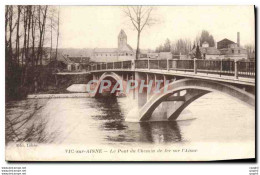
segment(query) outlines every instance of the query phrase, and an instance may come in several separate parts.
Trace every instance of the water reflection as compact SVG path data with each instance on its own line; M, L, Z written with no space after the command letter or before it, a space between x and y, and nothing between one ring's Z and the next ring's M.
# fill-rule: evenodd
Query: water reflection
M9 142L13 141L18 142L29 142L46 143L50 143L54 141L57 135L58 134L53 132L47 133L45 131L48 121L43 118L39 118L39 114L41 110L45 104L46 100L22 100L24 101L14 102L10 102L6 104L6 123L5 127L6 137L6 144Z
M117 131L113 134L109 133L106 139L107 141L116 142L129 142L154 143L162 143L179 142L183 141L183 140L178 122L153 122L131 123L127 123L122 120L120 121L107 121L102 124L101 129L102 130L107 132L111 131Z
M141 133L143 133L140 138L141 141L155 143L159 143L166 142L164 143L173 142L180 142L182 141L182 137L181 133L180 128L177 122L141 122L140 125Z
M103 144L127 144L174 143L193 142L219 141L228 142L240 140L243 141L254 140L254 111L246 108L235 101L230 101L226 98L218 95L205 95L189 107L193 113L183 112L181 117L181 121L161 122L143 122L137 123L125 122L125 117L128 111L126 109L131 109L130 103L125 98L103 98L95 99L91 98L31 99L9 102L6 105L6 123L5 127L6 133L6 144L13 142L32 142L43 143L66 144L94 144L98 145ZM192 121L191 118L197 118ZM226 103L230 105L222 105Z
M106 138L107 141L116 142L136 142L155 143L181 142L182 138L179 125L177 121L169 122L150 122L132 123L128 123L124 121L124 115L120 108L120 106L117 98L100 98L96 100L95 106L96 106L104 112L100 115L92 116L93 119L98 120L103 120L99 127L101 131L105 131L107 132L112 131L116 131L116 134L109 134Z

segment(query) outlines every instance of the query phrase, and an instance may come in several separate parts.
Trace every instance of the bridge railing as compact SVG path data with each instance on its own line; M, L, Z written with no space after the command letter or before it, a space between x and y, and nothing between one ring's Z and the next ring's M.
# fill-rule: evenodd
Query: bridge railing
M183 60L176 59L160 60L153 60L147 59L145 60L134 60L113 62L101 63L97 63L91 66L91 71L101 70L126 69L132 69L130 70L139 69L155 69L173 71L179 71L199 73L215 74L222 75L240 77L246 77L255 78L255 62L249 61L245 61L223 60L200 60L196 59L192 60L191 59Z
M159 69L159 60L149 60L147 62L149 61L149 69Z
M148 69L148 60L135 60L135 68L138 69Z
M97 70L101 70L101 64L97 64Z
M107 68L105 69L113 69L114 66L112 62L108 62L110 63L107 63Z
M114 62L114 69L122 69L123 67L123 62Z
M102 71L103 70L106 69L106 63L102 63L101 66Z
M132 67L132 61L123 61L123 69L131 69Z
M235 73L235 62L233 61L227 60L223 60L219 62L222 64L221 67L221 74L226 75L234 75Z
M179 60L175 59L177 60L168 60L169 64L168 62L169 66L169 70L183 71L188 72L193 72L194 68L194 61L192 60Z
M255 62L241 61L239 61L237 67L238 65L238 76L251 77L255 77Z
M226 75L234 75L235 62L234 61L226 60L196 60L197 68L197 72L209 73L213 74Z

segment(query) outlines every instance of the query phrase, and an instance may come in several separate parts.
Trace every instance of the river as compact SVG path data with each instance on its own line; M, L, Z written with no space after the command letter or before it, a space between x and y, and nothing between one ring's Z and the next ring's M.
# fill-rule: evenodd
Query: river
M195 143L218 143L229 144L249 143L250 148L254 149L255 131L255 111L247 106L235 100L218 93L209 93L189 105L182 113L176 121L170 122L147 122L137 123L125 122L124 119L130 108L127 98L110 98L106 99L84 98L64 98L42 99L28 99L20 101L12 101L6 103L6 152L11 154L14 148L14 143L33 143L47 145L103 145L119 147L124 146L129 147L133 146L152 145L179 145Z

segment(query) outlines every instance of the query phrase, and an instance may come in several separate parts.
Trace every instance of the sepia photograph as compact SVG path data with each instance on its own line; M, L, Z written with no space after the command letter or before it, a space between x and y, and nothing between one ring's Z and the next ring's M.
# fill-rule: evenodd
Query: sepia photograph
M255 6L157 6L135 5L115 6L21 5L5 5L5 151L5 161L105 161L109 162L140 161L168 161L198 162L243 160L248 161L256 161L256 89Z

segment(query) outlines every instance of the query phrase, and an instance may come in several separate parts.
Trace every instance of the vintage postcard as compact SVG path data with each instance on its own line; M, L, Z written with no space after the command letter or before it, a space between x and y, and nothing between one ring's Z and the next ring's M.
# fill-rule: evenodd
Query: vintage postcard
M255 122L255 75L255 6L62 6L40 5L5 5L5 161L205 161L228 160L256 160Z

